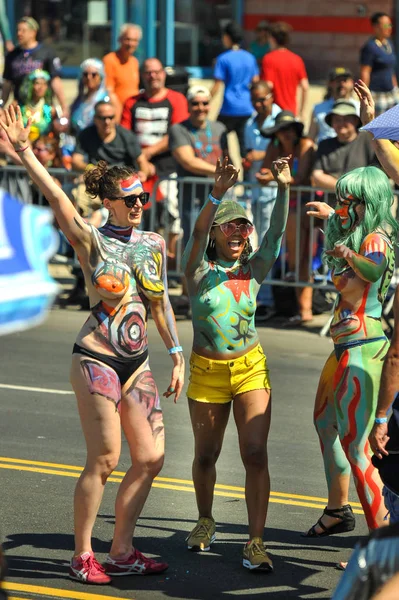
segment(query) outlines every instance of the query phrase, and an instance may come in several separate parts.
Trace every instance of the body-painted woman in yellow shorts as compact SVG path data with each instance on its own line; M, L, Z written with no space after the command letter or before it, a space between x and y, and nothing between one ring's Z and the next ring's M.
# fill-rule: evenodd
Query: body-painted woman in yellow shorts
M85 175L86 191L93 197L98 195L109 212L109 221L99 230L85 223L66 195L36 158L27 141L30 127L24 127L20 109L16 115L12 106L6 113L1 125L20 156L29 175L48 200L60 227L76 251L85 277L91 307L89 316L79 333L73 350L71 380L76 396L81 423L87 446L87 462L76 486L74 500L75 550L69 570L69 577L89 584L108 584L113 576L158 573L167 569L168 565L146 557L131 544L136 523L151 488L152 482L162 467L164 454L164 426L159 394L149 366L147 328L147 318L150 310L160 334L173 360L171 383L165 395L178 397L183 386L184 362L176 331L176 324L167 293L166 280L165 241L158 234L135 231L140 224L142 209L148 198L132 168L115 166L108 169L104 160ZM121 428L124 433L129 447L132 463L122 481L116 498L114 535L110 553L103 568L92 552L91 536L106 481L117 465L121 449Z
M215 465L221 450L225 430L232 406L237 428L241 455L246 471L246 497L249 525L249 542L244 546L243 563L246 568L270 571L274 568L262 542L270 492L267 452L267 442L271 412L271 389L265 354L260 345L254 322L257 292L278 255L287 220L291 175L287 159L280 159L273 164L275 178L278 185L278 194L269 229L256 252L252 252L249 237L253 230L244 210L236 201L222 200L225 192L236 182L238 171L226 161L218 163L215 174L215 185L197 220L191 237L184 254L183 261L191 304L194 333L193 350L190 361L190 382L187 393L195 443L195 455L193 465L193 477L199 514L199 521L187 539L188 550L208 551L217 534L212 512L213 496L216 477Z

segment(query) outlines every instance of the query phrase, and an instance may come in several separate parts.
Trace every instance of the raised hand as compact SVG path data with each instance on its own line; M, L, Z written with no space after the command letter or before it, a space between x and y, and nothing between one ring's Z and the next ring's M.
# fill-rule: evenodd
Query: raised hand
M312 201L307 203L306 202L306 206L311 208L314 210L308 210L306 214L310 216L317 217L321 219L327 219L334 211L334 209L324 202L316 201Z
M284 186L288 186L291 182L291 173L289 165L290 156L287 157L281 157L272 163L272 172L275 180L279 185Z
M0 125L15 149L18 149L26 146L30 131L31 119L29 119L26 128L24 125L21 111L18 105L16 111L12 105L7 109L5 109L0 121Z
M228 157L225 157L222 161L218 158L215 173L215 182L214 189L223 194L231 187L236 183L238 176L239 172L233 164L229 163Z
M360 102L360 118L363 125L365 125L372 121L375 117L375 104L370 90L366 84L360 79L354 84L354 90Z

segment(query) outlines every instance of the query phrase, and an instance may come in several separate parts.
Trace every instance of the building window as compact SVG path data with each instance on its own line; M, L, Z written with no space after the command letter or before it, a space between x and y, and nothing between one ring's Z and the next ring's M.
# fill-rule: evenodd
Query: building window
M206 67L212 66L214 60L218 54L224 50L221 41L221 30L226 23L234 18L233 11L233 0L175 0L175 64L184 66L195 65Z
M40 40L52 46L60 58L63 65L68 66L79 65L85 58L92 57L102 58L104 54L110 51L111 41L110 0L24 0L16 3L16 11L15 16L17 20L23 16L33 16L38 22L40 26Z

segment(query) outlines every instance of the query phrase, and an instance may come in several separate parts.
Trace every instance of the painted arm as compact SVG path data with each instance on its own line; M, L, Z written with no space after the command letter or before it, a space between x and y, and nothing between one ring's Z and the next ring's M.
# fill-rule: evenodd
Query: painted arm
M387 246L385 242L380 235L375 233L369 235L363 243L360 249L360 253L356 253L343 244L338 244L331 250L326 251L326 253L336 257L345 259L346 261L360 278L369 283L374 283L382 276L386 268L387 262L386 254Z
M380 418L386 417L390 407L399 391L399 325L398 321L399 317L399 287L397 287L394 300L393 308L395 320L394 330L391 341L390 347L385 358L380 382L380 386L375 417ZM388 454L384 447L390 438L387 436L388 428L387 422L380 424L374 424L373 428L369 436L369 441L371 449L378 458Z
M273 169L274 177L278 185L278 190L275 205L272 213L270 225L262 240L258 250L250 260L255 278L259 284L261 284L278 256L280 251L282 238L285 231L289 209L289 191L291 178L291 174L288 162L288 158L281 158L273 163Z
M162 258L161 271L164 288L164 292L162 300L154 300L150 302L151 313L158 331L167 349L180 346L174 313L170 301L167 284L167 270L166 247L165 242L162 238L161 244L162 248ZM184 361L183 352L180 351L170 355L173 362L172 374L170 384L167 390L163 395L167 397L175 395L174 401L177 402L183 388L184 382Z
M182 263L184 273L187 278L192 277L203 261L208 242L210 232L218 206L214 204L208 199L205 203L200 213L197 218L192 234L183 254ZM215 183L211 192L212 196L218 200L221 200L228 189L233 186L236 181L238 176L238 172L234 165L228 163L227 156L222 162L218 158L215 174Z
M25 128L24 126L21 111L18 106L16 111L11 107L4 111L5 121L0 121L1 126L7 135L10 142L17 151L27 148L19 153L23 165L31 178L49 202L59 226L72 245L89 248L91 240L91 229L80 216L67 196L57 184L45 168L37 159L32 150L28 145L28 138L30 130L30 120Z
M395 181L399 185L399 150L389 139L374 139L372 133L369 132L372 138L372 144L378 159L386 174ZM363 125L370 123L375 117L375 104L371 93L363 78L356 82L354 88L356 94L360 102L360 117Z

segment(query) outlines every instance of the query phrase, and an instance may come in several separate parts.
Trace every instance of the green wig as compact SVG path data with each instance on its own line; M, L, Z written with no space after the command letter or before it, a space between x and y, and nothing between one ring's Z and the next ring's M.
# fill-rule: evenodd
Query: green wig
M349 230L343 230L339 216L334 213L328 220L325 237L325 250L333 249L335 245L343 244L358 254L365 236L377 230L382 230L395 244L398 233L399 224L392 215L391 210L394 199L389 179L381 169L373 166L368 166L355 169L339 177L336 186L336 197L346 198L350 196L364 204L365 209L364 218ZM331 268L342 268L347 264L345 259L335 258L323 252L323 261Z

